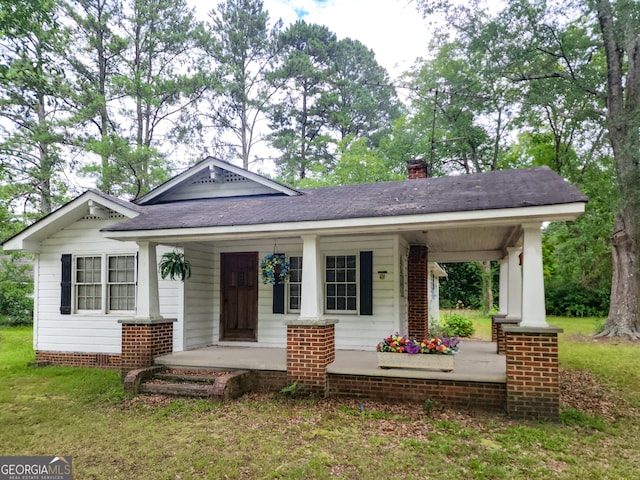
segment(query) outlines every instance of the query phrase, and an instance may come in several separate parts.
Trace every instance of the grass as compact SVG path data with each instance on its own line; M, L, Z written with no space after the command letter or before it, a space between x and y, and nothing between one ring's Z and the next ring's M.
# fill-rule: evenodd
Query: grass
M640 420L632 410L617 420L607 420L572 409L564 410L560 423L516 422L499 415L487 415L453 411L434 405L392 405L345 399L288 398L281 395L248 395L239 400L222 405L196 400L131 399L123 393L119 373L92 369L25 366L33 359L30 328L0 328L0 451L4 455L73 455L74 479L161 479L238 478L277 479L402 477L406 478L473 479L631 479L640 477L640 452L636 446L640 435ZM549 321L566 329L560 338L561 362L564 368L590 371L618 395L640 407L640 345L595 343L579 338L595 329L596 319L553 318ZM473 312L478 335L490 335L489 320Z

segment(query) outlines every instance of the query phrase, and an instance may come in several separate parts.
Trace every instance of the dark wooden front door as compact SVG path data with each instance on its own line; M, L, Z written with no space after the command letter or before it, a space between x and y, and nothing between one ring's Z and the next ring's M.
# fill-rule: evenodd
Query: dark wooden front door
M221 327L220 340L257 341L258 303L258 252L250 252L246 253L221 253Z

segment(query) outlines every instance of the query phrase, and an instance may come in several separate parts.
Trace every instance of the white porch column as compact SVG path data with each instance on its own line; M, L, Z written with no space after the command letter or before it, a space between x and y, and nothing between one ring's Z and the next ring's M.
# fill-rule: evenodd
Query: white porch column
M160 314L159 304L158 281L158 268L156 256L156 243L145 241L137 241L139 251L138 258L138 272L137 299L136 318L140 318L153 320L162 318Z
M507 314L508 310L508 298L509 284L508 286L509 278L508 274L509 270L508 256L499 261L500 268L499 273L499 314Z
M541 232L541 223L535 223L522 225L524 233L523 256L522 297L522 320L519 327L548 327L546 320L543 268Z
M507 247L508 257L508 282L507 305L507 315L506 319L511 320L515 319L520 320L522 317L522 276L520 266L520 259L521 247Z
M303 244L303 258L302 281L301 298L300 319L305 320L314 320L319 319L323 316L322 267L322 258L319 251L319 238L315 235L306 235L302 236Z

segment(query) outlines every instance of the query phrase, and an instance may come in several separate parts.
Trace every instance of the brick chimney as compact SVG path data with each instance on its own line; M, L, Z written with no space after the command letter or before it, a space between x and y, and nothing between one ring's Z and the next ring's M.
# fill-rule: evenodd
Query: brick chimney
M421 159L414 159L407 162L408 177L410 180L417 179L426 178L428 177L427 170L427 165L425 160Z

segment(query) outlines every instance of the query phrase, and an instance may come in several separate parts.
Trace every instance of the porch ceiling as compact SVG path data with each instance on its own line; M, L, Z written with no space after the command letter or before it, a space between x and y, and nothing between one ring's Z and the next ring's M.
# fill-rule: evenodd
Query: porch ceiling
M517 225L478 226L463 228L456 228L434 229L422 232L411 232L404 235L410 243L427 245L429 250L429 260L436 262L454 262L492 260L498 260L506 256L506 248L512 246L520 246L522 242L522 227Z

